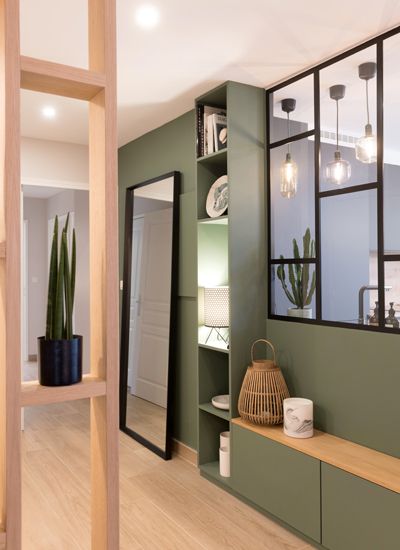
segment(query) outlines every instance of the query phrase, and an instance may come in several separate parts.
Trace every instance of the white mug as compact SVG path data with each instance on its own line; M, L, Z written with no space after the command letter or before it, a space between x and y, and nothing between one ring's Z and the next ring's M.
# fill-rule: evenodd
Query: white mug
M311 400L302 398L287 398L283 400L284 416L284 433L288 436L295 438L308 438L313 436L313 403Z

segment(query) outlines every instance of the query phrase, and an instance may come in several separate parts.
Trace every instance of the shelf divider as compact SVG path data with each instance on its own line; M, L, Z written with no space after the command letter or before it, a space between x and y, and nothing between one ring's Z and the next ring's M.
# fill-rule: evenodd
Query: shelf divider
M226 420L229 421L231 417L230 415L230 411L228 410L219 409L215 407L209 402L210 403L206 403L199 405L199 409L213 415Z
M87 398L97 397L105 395L106 391L106 381L89 375L85 375L80 383L68 386L49 387L40 385L38 381L23 382L21 388L21 407L59 403L64 402Z

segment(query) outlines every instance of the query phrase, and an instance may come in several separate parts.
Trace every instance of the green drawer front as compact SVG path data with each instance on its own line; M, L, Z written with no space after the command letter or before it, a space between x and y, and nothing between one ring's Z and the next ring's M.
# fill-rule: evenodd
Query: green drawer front
M400 495L391 491L326 464L322 463L322 545L330 550L400 550Z
M232 425L232 488L240 494L275 516L316 541L320 543L320 461L265 438L238 426Z

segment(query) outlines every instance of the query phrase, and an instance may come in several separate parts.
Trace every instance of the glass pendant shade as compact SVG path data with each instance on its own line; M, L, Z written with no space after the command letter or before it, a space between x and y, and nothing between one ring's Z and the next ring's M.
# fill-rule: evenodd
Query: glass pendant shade
M326 167L326 178L329 183L340 185L346 182L350 179L351 173L351 166L349 162L344 159L342 159L339 151L336 150L334 160L328 163Z
M290 153L286 153L286 158L281 167L281 176L280 191L281 195L285 198L291 198L295 196L297 191L297 165L291 158Z
M357 160L361 161L361 162L370 164L377 162L377 141L376 136L373 135L372 130L372 126L368 123L365 128L365 135L359 138L356 142L355 148L356 156Z

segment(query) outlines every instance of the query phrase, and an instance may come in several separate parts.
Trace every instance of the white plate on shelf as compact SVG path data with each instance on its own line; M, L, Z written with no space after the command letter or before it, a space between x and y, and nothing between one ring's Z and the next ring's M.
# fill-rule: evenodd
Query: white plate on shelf
M212 218L220 216L224 214L228 207L228 179L227 175L223 175L217 179L211 187L208 194L206 202L206 210L208 215Z
M217 395L219 396L214 396L211 401L213 406L219 409L225 410L229 410L229 395Z

